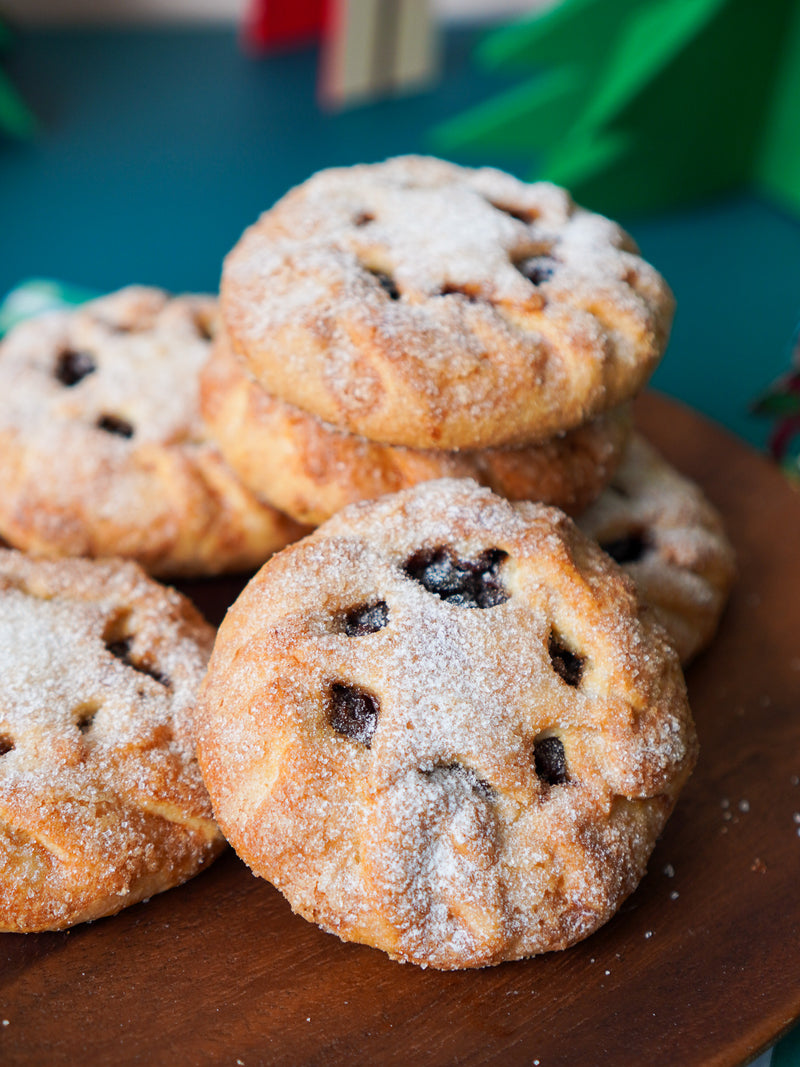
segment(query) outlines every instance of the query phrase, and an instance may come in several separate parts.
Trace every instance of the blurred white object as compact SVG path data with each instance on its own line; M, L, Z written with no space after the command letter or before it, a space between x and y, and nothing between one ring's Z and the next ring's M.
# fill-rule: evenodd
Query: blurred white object
M329 29L325 37L319 96L326 105L336 108L419 89L433 80L437 65L437 51L431 0L332 0Z
M183 21L228 22L239 19L244 10L245 0L123 0L14 0L2 0L2 13L19 25L148 23L159 22L179 22Z
M447 21L468 20L499 20L530 11L539 10L554 6L559 0L434 0L433 7L437 16Z
M223 22L238 21L243 16L247 0L3 0L0 4L3 15L22 25L176 22L186 21ZM482 20L499 19L526 11L552 6L554 0L433 0L432 7L436 16L447 20L474 19Z

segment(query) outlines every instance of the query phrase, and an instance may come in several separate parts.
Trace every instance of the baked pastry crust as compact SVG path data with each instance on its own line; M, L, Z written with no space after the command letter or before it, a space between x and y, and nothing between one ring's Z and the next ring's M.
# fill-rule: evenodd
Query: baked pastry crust
M382 948L394 958L445 969L483 966L568 946L604 923L639 881L651 849L696 758L695 736L678 657L620 569L560 511L531 503L511 504L472 482L444 480L346 509L263 567L230 610L219 631L197 714L199 760L221 827L241 858L285 893L293 909L343 938Z
M736 575L735 553L724 529L722 518L697 485L670 466L640 434L633 435L623 461L602 497L578 519L579 526L624 567L666 631L685 666L710 643L716 632Z
M272 553L307 531L245 489L208 435L199 414L198 373L209 352L217 305L212 298L191 295L171 298L159 289L130 287L70 311L50 313L18 325L0 345L0 386L4 399L0 409L0 535L15 546L41 556L121 556L139 561L150 573L176 577L255 569Z
M595 499L610 480L620 460L630 434L631 422L627 405L542 444L528 447L455 452L413 449L382 444L345 432L269 395L251 376L244 362L234 354L221 335L215 342L211 356L201 372L201 412L225 458L249 490L302 523L319 524L350 503L391 493L428 480L446 477L471 477L511 500L536 500L557 506L571 515L579 514Z
M471 449L542 442L632 398L649 377L667 345L674 298L660 275L638 255L634 241L615 223L575 206L566 191L547 183L528 184L490 168L472 170L432 158L401 157L381 163L322 171L289 193L247 230L225 261L221 289L222 318L233 345L268 392L339 427L374 440L416 448Z
M191 716L213 640L213 631L184 597L149 580L137 565L115 561L35 561L11 549L0 552L0 930L20 932L55 930L107 915L184 881L206 867L224 847L196 761Z

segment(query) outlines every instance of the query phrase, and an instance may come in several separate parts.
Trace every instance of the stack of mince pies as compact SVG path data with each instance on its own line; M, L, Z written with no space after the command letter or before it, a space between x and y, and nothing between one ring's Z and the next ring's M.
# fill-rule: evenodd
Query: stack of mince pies
M556 506L574 518L640 583L687 663L714 634L733 576L733 557L719 517L698 491L632 431L630 403L646 383L666 349L675 304L668 286L618 224L576 206L566 191L548 183L525 183L492 168L468 169L434 158L402 157L381 163L322 171L288 194L246 231L224 262L218 332L200 378L200 405L206 425L229 464L252 494L302 523L317 526L347 505L440 478L471 478L511 501L536 501Z
M435 159L413 157L319 173L288 194L246 231L223 265L218 333L201 377L202 416L228 462L253 494L317 529L270 560L245 588L220 626L195 718L200 765L222 832L253 871L281 889L294 911L340 937L380 948L396 959L444 969L486 966L572 945L606 921L635 886L696 759L697 743L681 668L712 637L732 579L733 559L718 516L701 494L631 430L630 405L665 351L674 307L670 290L617 224L577 207L564 190L487 169L469 170Z

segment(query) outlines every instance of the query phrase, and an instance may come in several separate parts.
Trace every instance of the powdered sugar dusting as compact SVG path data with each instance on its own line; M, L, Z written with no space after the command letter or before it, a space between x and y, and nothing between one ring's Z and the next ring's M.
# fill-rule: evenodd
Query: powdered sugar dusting
M608 490L578 519L579 527L612 552L622 553L621 563L636 583L644 600L651 604L686 664L711 640L723 610L735 573L734 551L725 533L721 517L694 483L670 467L642 437L634 436Z
M475 447L542 440L630 397L651 372L666 343L673 301L661 277L635 253L633 243L614 223L576 207L564 191L545 183L528 185L494 170L472 170L421 157L406 157L375 165L323 171L289 194L247 232L225 262L222 287L223 318L235 345L270 392L377 441L424 447Z
M5 843L0 862L0 925L5 929L55 929L104 914L186 879L222 847L195 759L191 717L213 634L183 598L150 582L134 565L80 561L36 563L12 551L0 551L0 738L0 833Z
M129 421L139 442L168 444L202 437L198 408L197 375L208 354L210 339L198 329L198 322L213 319L215 303L210 297L183 297L171 300L161 291L132 287L108 297L99 299L72 311L56 311L22 323L9 336L2 346L2 367L8 403L4 405L3 422L20 429L35 425L38 434L62 434L65 421L79 423L92 428L103 415L112 415ZM68 350L90 358L95 368L72 387L64 387L54 374L59 354Z
M14 545L41 555L118 555L136 559L154 573L201 574L252 567L305 531L246 490L227 466L203 424L199 409L199 371L208 356L216 311L214 299L197 296L169 297L158 289L131 287L68 312L54 312L18 325L0 345L0 385L5 399L0 412L0 533Z
M226 458L249 488L302 522L320 523L344 506L360 499L368 499L438 477L472 477L512 500L543 500L576 515L594 499L616 470L630 432L630 413L623 407L539 446L471 451L420 450L381 444L346 432L273 397L252 379L243 361L234 355L223 337L216 340L212 355L201 374L201 405L203 413Z
M379 944L394 955L442 967L479 965L567 944L602 922L634 884L694 756L694 738L680 670L659 632L640 619L629 584L563 516L542 506L510 504L468 482L443 481L342 511L308 539L283 553L254 579L221 626L198 722L202 766L226 830L252 867L277 883L298 910L345 937ZM508 599L485 609L448 602L403 571L415 552L450 545L460 561L476 560L488 549L502 552L499 574ZM327 695L333 683L368 693L380 708L369 748L332 729ZM562 785L538 775L533 752L542 737L556 737L563 746L569 776ZM348 637L341 620L347 612L379 601L386 605L385 625L363 636ZM553 632L584 661L580 679L571 685L555 670L550 649ZM278 766L269 751L274 744L283 752Z

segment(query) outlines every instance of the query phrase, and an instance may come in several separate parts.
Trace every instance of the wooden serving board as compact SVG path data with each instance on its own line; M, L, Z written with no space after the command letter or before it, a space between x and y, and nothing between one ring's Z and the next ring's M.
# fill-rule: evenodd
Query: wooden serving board
M717 1067L742 1063L768 1045L800 1015L800 829L793 818L800 806L800 498L770 464L723 431L673 402L650 394L638 403L639 424L670 461L699 482L723 513L738 553L741 574L718 638L686 675L702 747L701 758L637 891L608 925L573 949L481 971L442 973L393 963L380 951L340 941L293 915L280 894L248 871L230 851L196 880L112 917L59 934L3 935L0 947L0 1062L4 1064L179 1064L425 1064L656 1065ZM215 623L241 586L221 580L186 588Z

